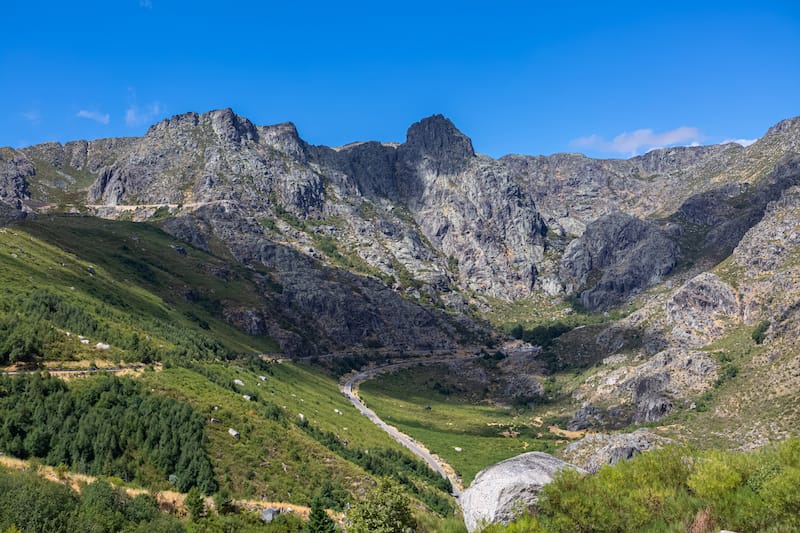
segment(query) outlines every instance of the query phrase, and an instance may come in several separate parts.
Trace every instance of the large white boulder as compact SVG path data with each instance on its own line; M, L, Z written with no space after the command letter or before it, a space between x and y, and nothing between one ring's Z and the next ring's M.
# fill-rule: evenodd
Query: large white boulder
M470 533L477 530L482 524L501 523L506 524L515 519L520 513L532 508L538 500L538 495L544 485L552 481L554 475L563 468L571 468L585 472L581 469L543 452L529 452L503 461L486 468L478 473L468 489L461 494L460 501L466 525Z

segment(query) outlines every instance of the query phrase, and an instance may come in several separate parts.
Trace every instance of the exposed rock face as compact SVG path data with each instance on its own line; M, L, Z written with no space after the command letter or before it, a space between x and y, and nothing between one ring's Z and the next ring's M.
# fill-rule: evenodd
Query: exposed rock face
M560 273L568 293L578 293L582 304L590 309L607 307L638 291L662 280L676 265L679 251L677 244L667 237L654 225L622 213L613 213L600 218L588 226L585 233L568 246L561 261Z
M537 502L539 493L544 485L552 481L554 475L563 468L572 468L582 472L583 470L542 452L530 452L506 460L491 466L479 472L469 487L461 496L460 501L467 528L470 532L477 531L482 524L502 523L506 524L515 519L519 513L531 509Z
M247 120L227 109L199 115L195 113L178 115L155 125L115 163L101 170L98 179L89 190L89 202L108 204L179 204L229 201L254 210L268 209L272 200L281 208L301 216L320 212L324 195L320 176L307 167L293 162L304 157L304 148L293 125L288 124L259 129Z
M673 215L667 218L666 223L673 237L680 240L684 248L685 255L707 257L715 264L728 256L748 230L760 221L769 202L779 199L785 190L800 183L800 157L794 154L789 154L779 160L767 174L755 184L748 182L733 182L718 186L688 198Z
M581 236L587 224L600 217L618 210L640 217L672 212L687 198L698 191L688 184L704 187L709 177L727 167L744 149L736 143L712 146L690 147L678 147L653 150L644 155L627 160L608 159L602 160L592 159L579 154L556 154L549 156L528 156L514 155L506 156L500 159L532 195L548 227L555 232L564 235Z
M354 275L344 270L326 268L291 247L275 243L264 236L262 228L238 208L217 204L198 209L193 217L180 225L170 224L192 240L203 242L208 236L191 234L192 228L198 231L205 228L224 241L235 258L244 264L265 266L274 273L274 280L264 285L264 297L274 299L272 309L281 324L291 324L295 335L269 330L289 355L305 355L352 348L369 341L405 350L426 350L452 348L456 342L468 341L464 336L483 335L482 330L468 321L412 302L401 297L373 278ZM243 316L241 312L229 312L229 321L240 322L248 329L257 328L261 330L270 326L260 324L259 316L251 310ZM306 342L298 347L298 332ZM277 293L273 285L279 285Z
M673 339L680 339L689 347L699 347L722 335L726 329L724 319L739 317L739 307L737 295L732 287L723 282L714 274L705 272L692 279L683 286L670 298L665 307L668 321L676 325L672 332Z
M763 273L771 273L780 268L789 257L794 249L800 246L800 230L797 226L800 215L800 188L793 187L786 190L780 200L774 202L769 205L761 222L749 230L739 243L731 256L735 264L744 268L748 276L754 276Z
M458 130L451 121L440 115L435 115L413 124L408 130L406 141L398 150L402 174L407 172L408 179L418 179L420 174L438 176L443 174L450 175L458 174L466 170L475 154L472 145L471 140Z
M479 293L507 299L531 295L536 279L536 264L543 256L545 227L531 199L515 182L503 167L485 158L475 159L468 172L458 177L437 177L428 184L415 215L421 230L435 247L439 247L446 256L457 258L458 272L465 288Z
M22 200L30 197L27 179L35 174L35 168L31 161L22 153L9 149L2 149L0 152L0 202L4 203L14 209L18 210L22 210Z
M362 143L345 147L335 155L317 149L315 158L323 167L328 166L349 174L357 189L369 197L399 202L408 209L423 236L446 258L452 257L457 263L458 282L461 287L479 293L506 299L530 295L536 280L535 264L543 255L545 226L531 197L518 185L505 167L486 157L476 156L470 140L446 118L436 114L409 127L406 142L398 147L369 143ZM415 261L403 261L408 266Z
M800 229L797 224L800 219L800 187L792 187L785 192L780 200L770 204L761 222L748 231L732 254L732 261L739 274L743 321L751 323L771 316L772 320L772 334L779 333L787 334L796 329L797 302L800 298L800 262L797 257L800 246Z
M630 364L600 371L588 378L586 383L577 389L574 395L576 399L586 402L570 423L573 430L584 429L591 427L614 427L615 423L619 427L632 423L655 421L672 412L676 405L688 404L690 400L710 388L718 376L718 363L705 352L677 349L667 349L638 364ZM618 407L609 411L601 411L591 404L615 402Z
M612 465L622 460L627 460L641 453L666 445L672 441L642 428L630 433L608 434L591 434L578 441L569 444L564 451L564 457L572 463L592 473L596 473L601 468L606 465Z

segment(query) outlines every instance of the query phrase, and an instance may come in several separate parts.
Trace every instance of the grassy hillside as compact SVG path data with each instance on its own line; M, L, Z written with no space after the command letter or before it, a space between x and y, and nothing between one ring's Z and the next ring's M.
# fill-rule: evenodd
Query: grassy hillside
M51 359L78 359L102 356L131 361L162 359L166 357L223 357L230 354L275 351L276 345L270 338L247 335L224 321L222 311L224 304L248 306L258 304L258 291L251 278L252 272L225 260L192 248L175 240L152 225L105 221L93 218L60 216L45 217L0 229L0 286L4 296L0 305L0 328L5 331L6 347L0 353L0 361L11 362ZM97 342L110 345L101 355L96 349Z
M223 308L269 308L273 305L263 288L271 273L242 267L226 256L204 253L174 239L151 224L110 221L78 216L44 216L0 229L0 364L22 364L54 361L97 362L164 362L163 370L150 368L136 377L147 393L180 401L202 417L207 449L217 487L236 498L309 504L315 494L321 493L328 508L340 509L365 493L379 476L394 476L421 507L440 515L452 514L454 505L445 482L356 411L339 392L336 381L311 367L286 363L267 363L252 354L277 351L270 338L247 335L224 321ZM138 482L155 489L169 488L169 467L157 471L142 463ZM239 432L238 439L230 435L229 428ZM19 444L20 453L27 453L25 444ZM106 473L100 465L93 472ZM71 466L86 469L81 462ZM42 458L50 453L42 447Z
M361 398L386 421L424 444L454 467L462 478L464 486L468 486L478 471L492 464L524 452L537 451L552 452L560 438L550 433L536 410L494 406L487 403L477 403L469 392L450 391L436 384L447 383L447 366L440 365L408 369L385 375L363 383L359 391Z
M349 494L360 494L371 485L370 476L404 474L411 480L407 487L418 486L422 492L417 495L424 499L447 501L446 492L428 487L432 480L404 468L413 458L383 432L358 413L339 392L336 382L309 367L284 362L251 369L235 364L203 364L188 368L172 368L161 372L147 373L141 378L147 386L163 394L187 401L196 409L221 422L206 424L210 452L218 478L240 497L306 503L322 484L339 498L337 507L342 507ZM384 472L377 470L374 462L366 462L370 455L377 457L398 455L396 460L387 460ZM342 446L331 446L317 435L331 432ZM230 427L241 433L237 440L228 433ZM344 450L352 450L365 460L354 459ZM244 385L237 385L234 380L240 380Z

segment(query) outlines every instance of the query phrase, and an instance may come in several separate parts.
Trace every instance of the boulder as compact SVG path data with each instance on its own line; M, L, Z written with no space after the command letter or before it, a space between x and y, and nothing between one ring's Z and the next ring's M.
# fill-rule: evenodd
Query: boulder
M479 472L468 489L459 497L466 525L469 532L477 531L482 524L500 523L507 524L518 516L520 512L534 507L543 486L552 481L555 474L563 468L572 468L584 473L585 471L543 452L529 452L500 462Z

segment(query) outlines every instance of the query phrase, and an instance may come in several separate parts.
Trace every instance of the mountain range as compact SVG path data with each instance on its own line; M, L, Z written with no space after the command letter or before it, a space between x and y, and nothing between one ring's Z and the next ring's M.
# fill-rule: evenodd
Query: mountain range
M427 352L498 343L517 325L519 338L541 318L562 324L577 313L602 318L596 323L553 332L536 354L505 370L535 376L519 395L540 395L543 376L567 368L595 368L568 391L576 408L569 423L573 429L622 427L631 422L650 422L694 405L728 373L746 373L759 386L715 408L721 413L757 412L768 399L795 399L800 354L794 345L800 296L800 188L800 117L781 121L749 147L736 144L658 149L630 159L594 159L571 153L542 156L508 155L496 160L476 152L470 139L440 114L412 124L403 144L369 141L333 148L305 143L292 123L260 127L229 109L178 115L153 125L143 137L48 143L20 149L0 148L0 215L6 224L71 216L151 223L188 247L225 259L249 272L256 298L212 295L218 317L250 336L274 339L281 352L295 358L361 352ZM738 361L719 360L713 343L747 341L753 328L761 328L756 355ZM791 424L771 421L736 439L746 446L787 433ZM231 273L220 267L212 273L223 280ZM185 298L191 304L199 292L186 291Z

